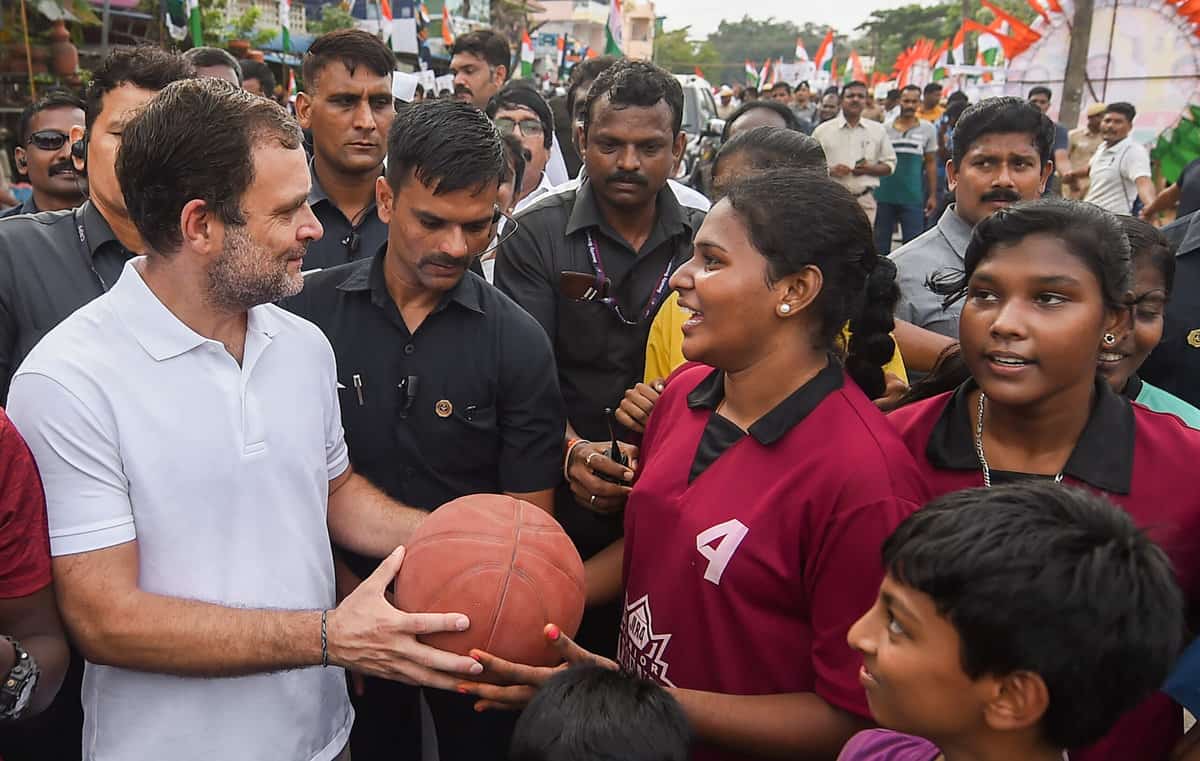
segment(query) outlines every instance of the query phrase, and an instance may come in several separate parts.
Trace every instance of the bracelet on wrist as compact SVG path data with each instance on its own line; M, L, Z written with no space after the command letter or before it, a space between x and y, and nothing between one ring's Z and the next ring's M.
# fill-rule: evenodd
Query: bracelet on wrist
M575 448L582 444L590 444L591 442L585 439L579 438L568 440L565 458L564 456L563 471L564 481L570 483L569 469L572 455Z
M327 621L328 610L323 610L321 616L321 666L324 668L329 666L328 657Z

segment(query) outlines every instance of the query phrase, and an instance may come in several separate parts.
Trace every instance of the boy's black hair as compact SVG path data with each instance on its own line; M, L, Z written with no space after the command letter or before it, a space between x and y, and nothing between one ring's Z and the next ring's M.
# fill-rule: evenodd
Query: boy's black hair
M1044 95L1049 99L1053 99L1053 93L1051 89L1045 86L1039 85L1033 87L1029 90L1027 98L1031 98L1037 95Z
M183 58L198 68L202 67L223 66L231 69L235 73L239 86L243 81L243 64L227 51L220 48L202 46L192 48L182 53Z
M975 142L985 135L1020 133L1028 134L1037 148L1042 164L1052 160L1055 135L1055 124L1035 106L1026 100L1010 96L985 99L968 107L962 114L955 128L952 160L956 167L961 167L965 156Z
M673 697L658 685L625 673L594 666L575 666L556 675L543 686L517 722L510 747L509 761L688 761L691 737L689 725L682 709Z
M242 62L242 80L255 79L259 81L260 85L263 90L266 97L274 97L276 85L276 79L269 65L263 62L250 60Z
M923 94L935 92L940 93L943 89L941 84L935 82L931 82L924 87Z
M882 546L883 566L893 579L930 597L939 612L954 626L961 641L962 670L972 679L1025 671L1038 674L1047 687L1050 702L1039 727L1045 741L1059 748L1083 747L1101 738L1124 712L1134 707L1163 684L1183 644L1184 604L1171 564L1164 552L1118 507L1091 492L1048 482L1032 482L960 491L937 498L902 522Z
M714 179L719 173L721 162L735 155L740 155L755 169L763 172L773 169L805 169L827 173L827 159L820 142L800 131L769 126L760 126L736 135L722 144L711 169Z
M590 85L600 73L612 66L618 60L615 56L603 55L588 59L577 64L572 68L568 78L567 103L568 114L574 114L576 97L579 89L585 83Z

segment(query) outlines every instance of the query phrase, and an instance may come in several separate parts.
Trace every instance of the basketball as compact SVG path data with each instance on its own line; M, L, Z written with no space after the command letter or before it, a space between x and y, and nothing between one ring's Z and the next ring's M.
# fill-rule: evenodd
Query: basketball
M542 633L546 624L555 623L570 637L577 632L585 605L584 565L572 543L556 520L532 504L505 495L479 494L460 498L441 506L424 520L412 536L395 587L395 601L399 609L412 612L458 612L470 617L469 630L422 635L419 640L434 647L465 655L474 647L515 663L545 666L556 665L561 659Z

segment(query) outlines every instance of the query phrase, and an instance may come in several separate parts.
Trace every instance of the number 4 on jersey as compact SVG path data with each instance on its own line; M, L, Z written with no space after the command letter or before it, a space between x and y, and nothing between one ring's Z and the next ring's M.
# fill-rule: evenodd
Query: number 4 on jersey
M749 531L747 527L737 519L732 519L709 528L697 535L696 544L698 552L709 561L704 577L707 581L719 586L723 574L730 561Z

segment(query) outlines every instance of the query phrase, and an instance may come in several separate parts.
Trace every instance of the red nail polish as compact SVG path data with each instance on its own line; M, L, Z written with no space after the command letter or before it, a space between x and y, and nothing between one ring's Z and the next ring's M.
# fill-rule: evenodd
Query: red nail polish
M546 635L549 640L553 642L557 642L561 634L560 629L555 625L552 624L547 627Z

